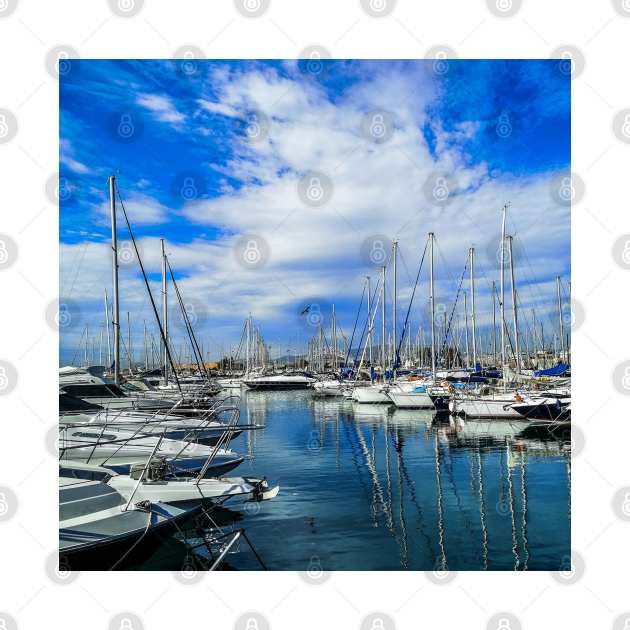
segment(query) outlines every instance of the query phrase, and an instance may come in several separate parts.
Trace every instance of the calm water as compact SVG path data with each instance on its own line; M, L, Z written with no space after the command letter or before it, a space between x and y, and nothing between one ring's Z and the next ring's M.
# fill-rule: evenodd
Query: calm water
M397 410L390 406L362 405L341 399L318 399L310 392L249 392L243 392L241 422L266 424L266 429L233 440L232 448L251 457L231 474L264 476L281 486L280 494L272 501L224 510L217 517L221 525L243 527L270 570L305 570L317 563L325 570L429 570L445 568L452 570L560 570L570 552L570 466L568 444L562 437L522 435L525 423L497 421L464 421L457 419L434 419L434 412ZM261 568L246 547L228 557L230 566L239 570ZM162 548L145 567L178 569Z

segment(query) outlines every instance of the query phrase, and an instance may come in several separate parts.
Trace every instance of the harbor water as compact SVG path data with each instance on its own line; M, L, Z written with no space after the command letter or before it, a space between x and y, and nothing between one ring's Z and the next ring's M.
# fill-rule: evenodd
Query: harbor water
M270 501L237 505L214 512L216 523L226 530L243 527L268 570L388 570L457 571L470 570L561 570L570 554L570 435L528 430L526 422L491 420L468 421L421 410L399 410L387 405L364 405L340 398L318 398L310 391L241 392L241 423L266 425L264 429L242 434L230 446L248 458L232 475L266 476L270 483L280 485L280 494ZM178 570L181 559L175 539L165 542L141 568ZM245 544L226 557L227 567L238 570L260 570L260 564Z

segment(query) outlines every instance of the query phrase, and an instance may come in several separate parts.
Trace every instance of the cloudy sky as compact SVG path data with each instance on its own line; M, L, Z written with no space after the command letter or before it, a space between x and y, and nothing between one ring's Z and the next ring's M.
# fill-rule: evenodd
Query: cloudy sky
M160 238L166 239L166 249L180 289L208 355L215 357L238 343L244 318L251 312L276 355L302 345L315 332L303 310L320 310L327 325L333 303L343 332L350 333L367 274L374 288L380 275L381 250L389 257L391 240L399 240L399 332L405 317L412 288L429 231L435 233L436 302L450 314L470 248L475 247L477 314L480 335L485 335L492 316L491 285L499 279L498 260L501 208L509 202L507 230L514 238L514 261L523 334L531 325L533 308L549 342L557 326L555 276L562 276L564 298L568 297L570 273L570 190L565 179L570 165L570 77L560 61L140 61L79 60L62 70L60 93L60 183L61 301L71 316L61 332L61 363L78 362L76 350L87 333L97 349L104 324L104 291L111 293L110 233L107 178L114 173L158 302L160 298ZM122 330L126 338L129 311L133 346L140 360L144 321L152 332L157 329L123 219L119 216ZM426 259L410 316L412 334L427 326L428 268ZM184 331L174 307L172 332L177 344ZM387 277L387 308L391 316L392 272ZM461 292L454 320L464 318Z

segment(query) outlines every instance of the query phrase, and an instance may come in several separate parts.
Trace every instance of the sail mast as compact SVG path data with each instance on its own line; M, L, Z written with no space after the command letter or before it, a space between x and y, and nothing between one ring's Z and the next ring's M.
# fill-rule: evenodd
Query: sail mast
M386 294L385 292L386 268L387 267L383 266L381 272L382 285L381 290L381 298L382 302L381 307L381 350L382 372L382 376L384 381L386 368L386 311L385 302Z
M120 333L119 310L119 281L118 264L116 211L115 194L115 176L111 175L109 179L109 186L112 240L111 244L112 250L112 269L113 301L112 322L113 332L114 362L114 382L120 385Z
M560 276L557 276L556 280L557 290L557 299L558 311L559 325L560 347L560 360L564 361L565 354L564 333L564 328L562 314L562 304L561 293Z
M477 361L476 323L475 294L474 262L474 255L475 251L474 247L470 247L470 286L471 296L472 318L472 341L473 363L473 368L476 369Z
M397 357L397 327L396 323L397 319L397 256L398 242L396 239L393 243L393 292L392 315L392 326L393 348L393 376L396 377Z
M511 285L512 293L512 306L513 314L514 334L515 342L516 364L517 372L520 372L521 366L521 362L518 331L518 315L516 297L516 291L514 273L513 248L512 247L513 238L511 235L507 237L508 241L510 264Z
M434 232L429 233L430 251L430 296L431 318L431 345L432 376L435 381L436 375L436 354L435 331L435 316L434 281L434 258L433 253L434 247Z
M163 320L163 333L164 337L163 342L163 370L164 384L168 385L169 380L168 365L169 361L168 352L168 302L167 287L166 264L166 259L164 239L161 239L162 278L162 298Z
M504 274L505 276L504 261L506 232L506 220L507 204L502 207L502 233L500 247L500 331L501 353L502 369L506 362L505 351L505 325L504 306L505 302L504 295Z

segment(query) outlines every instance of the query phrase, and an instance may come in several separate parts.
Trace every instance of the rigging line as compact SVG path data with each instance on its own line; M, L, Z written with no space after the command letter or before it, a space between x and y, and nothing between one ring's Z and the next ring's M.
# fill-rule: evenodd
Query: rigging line
M445 328L444 337L441 349L439 355L444 356L449 335L452 327L453 319L457 306L459 298L460 293L462 289L464 279L468 266L469 257L467 256L465 265L460 278L459 284L455 298L455 301L452 308L447 327Z
M74 288L78 275L78 274L82 267L83 260L85 256L87 249L91 242L87 240L80 255L80 259L75 267L75 273L70 288L70 290L67 297L71 297L73 292ZM79 255L77 253L77 258Z
M380 277L376 285L375 289L371 297L371 305L374 305L374 315L368 312L367 316L355 357L355 364L361 350L361 346L363 345L363 341L365 334L373 325L380 300L380 295L377 301L376 297L379 293L380 281ZM363 357L362 355L361 366L363 362ZM365 353L363 351L363 356ZM366 285L367 287L367 280Z
M361 311L366 289L368 283L364 283L363 291L362 294L353 329L344 364L347 366L349 357L350 355L356 329Z
M415 282L409 303L401 336L396 351L394 365L394 369L398 368L400 364L400 351L403 344L409 321L409 317L417 288L429 241L427 239L416 276Z
M144 281L151 303L153 310L167 354L179 392L182 393L181 387L174 364L168 342L165 335L158 313L148 280L135 239L118 186L117 184L115 188L119 199L125 220L136 255L143 277Z
M199 346L196 338L178 286L174 276L172 268L168 259L166 256L166 261L172 282L175 289L178 300L184 319L187 331L200 374L204 372L209 379L209 375L205 367ZM199 354L200 361L196 359Z

